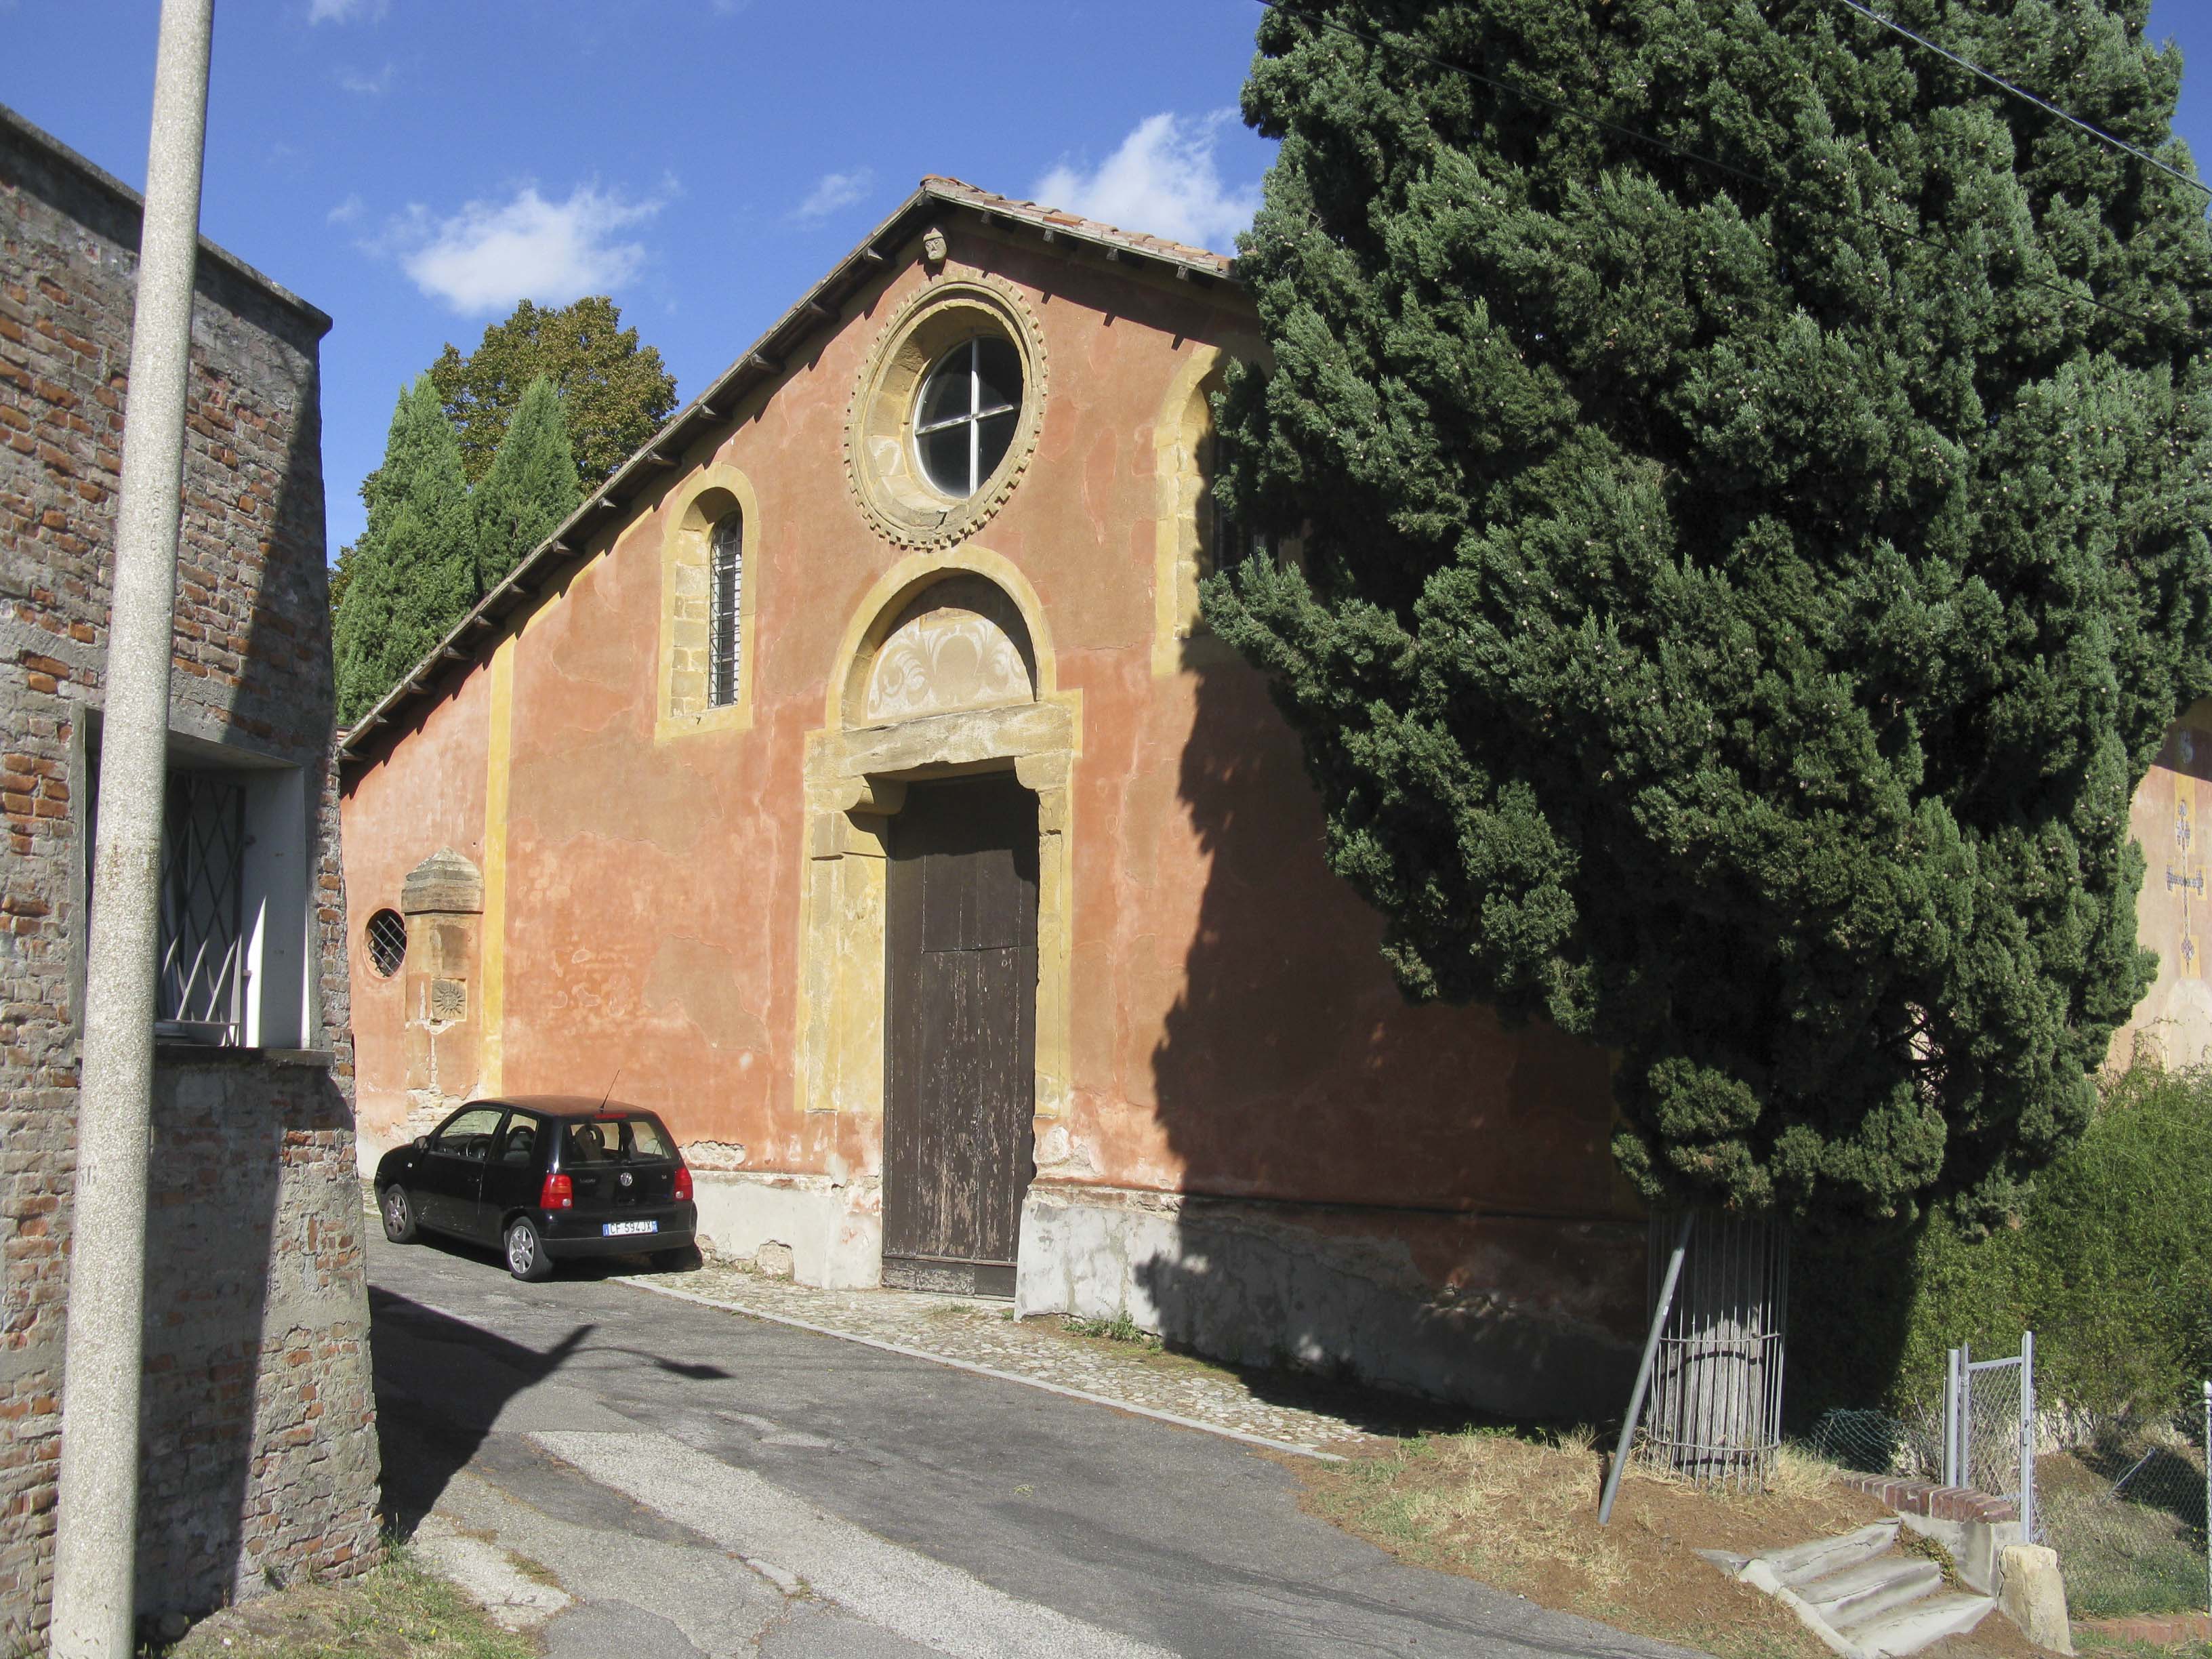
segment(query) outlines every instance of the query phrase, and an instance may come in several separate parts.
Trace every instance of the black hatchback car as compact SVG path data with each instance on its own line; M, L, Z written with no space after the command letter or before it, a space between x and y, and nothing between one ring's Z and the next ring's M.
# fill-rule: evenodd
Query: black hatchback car
M374 1181L387 1238L410 1243L420 1228L501 1249L510 1272L520 1280L542 1280L560 1258L644 1252L665 1267L696 1263L696 1214L691 1176L665 1125L650 1111L610 1102L566 1097L525 1097L465 1104L429 1134L385 1155Z

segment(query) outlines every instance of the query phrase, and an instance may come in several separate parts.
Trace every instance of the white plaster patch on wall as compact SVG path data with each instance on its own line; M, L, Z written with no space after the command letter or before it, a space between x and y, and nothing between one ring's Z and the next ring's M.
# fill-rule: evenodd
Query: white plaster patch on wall
M684 1158L693 1170L702 1171L726 1171L742 1169L748 1161L748 1148L740 1143L701 1139L686 1143L683 1148Z
M1513 1414L1595 1416L1617 1407L1634 1359L1629 1345L1599 1328L1523 1297L1430 1285L1403 1240L1302 1226L1269 1206L1212 1200L1177 1202L1163 1195L1089 1188L1078 1194L1036 1187L1024 1200L1018 1255L1017 1311L1109 1319L1125 1313L1139 1326L1200 1352L1240 1364L1301 1366ZM1378 1230L1403 1220L1377 1212Z
M1075 1139L1064 1125L1054 1123L1036 1138L1035 1158L1038 1170L1065 1179L1081 1179L1095 1176L1098 1171L1088 1143Z
M774 1245L789 1252L789 1273L800 1284L835 1289L873 1288L880 1283L882 1251L879 1189L874 1182L844 1183L825 1177L698 1168L695 1185L700 1229L720 1259L759 1264L764 1247ZM783 1255L772 1252L778 1272L783 1271Z

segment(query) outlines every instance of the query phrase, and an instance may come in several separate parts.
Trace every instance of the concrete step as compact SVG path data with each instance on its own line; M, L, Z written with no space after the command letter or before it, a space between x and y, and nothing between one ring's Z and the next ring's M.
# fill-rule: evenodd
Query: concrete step
M1894 1546L1899 1523L1893 1521L1874 1523L1844 1534L1765 1553L1756 1559L1763 1561L1780 1583L1791 1588L1877 1558Z
M1845 1632L1848 1641L1868 1659L1901 1659L1942 1639L1972 1632L1996 1605L1993 1599L1968 1592L1923 1597Z
M1846 1632L1941 1589L1943 1575L1934 1561L1892 1553L1795 1587L1797 1595L1832 1626Z
M1944 1638L1972 1631L1996 1604L1986 1595L1945 1592L1942 1574L1936 1563L1896 1551L1897 1522L1876 1523L1835 1538L1814 1540L1747 1558L1730 1552L1699 1552L1723 1571L1774 1596L1793 1609L1808 1630L1844 1659L1901 1659Z

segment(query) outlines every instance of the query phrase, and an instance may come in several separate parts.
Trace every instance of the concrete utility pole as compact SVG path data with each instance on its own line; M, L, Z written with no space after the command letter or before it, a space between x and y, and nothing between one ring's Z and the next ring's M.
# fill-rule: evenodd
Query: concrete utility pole
M143 1323L164 787L184 439L213 0L163 0L129 378L106 666L78 1109L51 1643L56 1659L129 1659L133 1650Z

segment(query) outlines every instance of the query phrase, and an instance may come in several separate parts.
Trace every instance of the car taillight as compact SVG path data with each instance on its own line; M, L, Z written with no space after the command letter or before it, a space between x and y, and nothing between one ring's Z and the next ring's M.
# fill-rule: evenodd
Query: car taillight
M691 1202L693 1197L693 1184L691 1174L687 1165L679 1162L674 1177L674 1196L679 1201Z
M574 1208L574 1190L571 1177L566 1173L551 1173L544 1176L540 1193L540 1207L548 1210L563 1210Z

